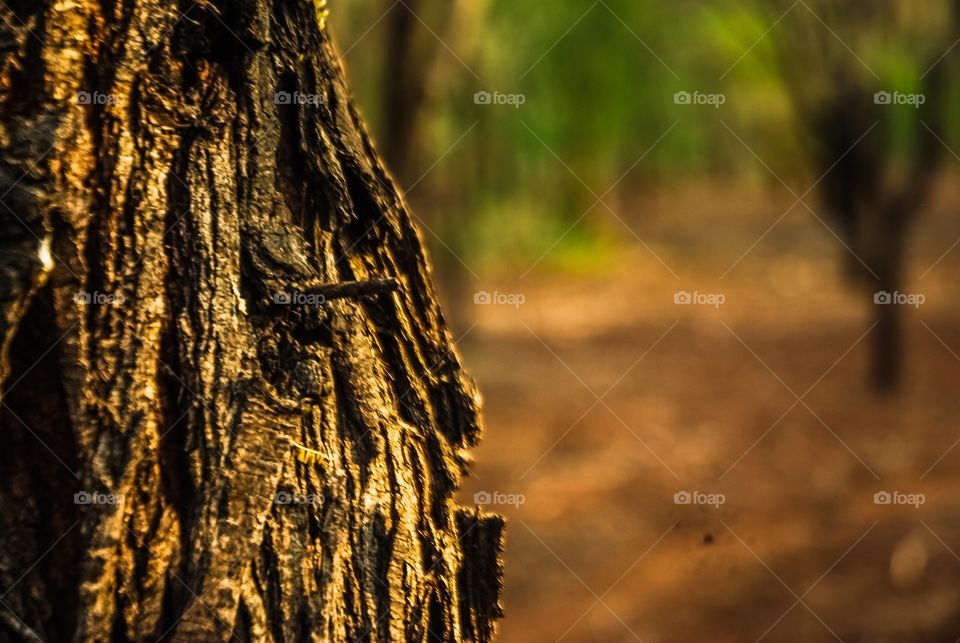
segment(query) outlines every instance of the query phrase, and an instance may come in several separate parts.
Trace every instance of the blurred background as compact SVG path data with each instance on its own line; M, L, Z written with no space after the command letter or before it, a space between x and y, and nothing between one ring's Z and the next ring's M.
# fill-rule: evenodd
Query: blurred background
M957 283L960 278L960 81L960 3L953 0L553 0L360 0L330 4L330 21L361 109L423 232L452 332L484 395L486 434L460 500L508 515L503 641L957 641L960 637L960 334Z

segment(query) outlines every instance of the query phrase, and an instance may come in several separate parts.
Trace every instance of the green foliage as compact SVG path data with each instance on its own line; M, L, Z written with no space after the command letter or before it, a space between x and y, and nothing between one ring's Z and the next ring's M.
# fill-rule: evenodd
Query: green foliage
M587 208L632 166L617 190L634 190L648 182L717 175L737 180L768 174L732 131L784 179L806 183L810 134L798 119L797 98L818 101L837 89L828 71L837 67L871 91L917 92L930 63L954 42L946 0L812 0L794 5L786 0L741 2L626 0L558 0L548 3L517 0L487 0L482 22L439 35L450 47L437 46L438 70L423 118L417 157L425 168L448 151L452 141L476 124L455 152L456 162L441 162L420 187L452 199L461 216L437 221L438 233L469 220L478 243L462 251L487 256L492 249L536 257ZM882 112L880 128L890 157L909 164L932 109L957 113L957 92L948 87L946 105L894 106ZM389 127L389 114L379 114L376 98L383 71L371 72L382 60L375 33L369 36L356 65L363 75L353 74L361 101L376 117L376 131ZM338 11L366 16L352 21L355 38L383 11L378 2L344 5ZM525 95L523 105L476 105L473 99L477 90ZM725 95L723 106L674 104L677 91ZM940 136L952 147L959 135L949 115ZM610 214L598 206L582 222L588 228ZM513 225L511 238L528 237L505 247L497 230ZM563 243L592 244L591 235L580 232L566 236ZM490 216L499 210L507 213L526 212L522 217ZM950 65L960 46L937 64ZM462 51L470 33L477 46ZM421 38L435 37L423 28Z

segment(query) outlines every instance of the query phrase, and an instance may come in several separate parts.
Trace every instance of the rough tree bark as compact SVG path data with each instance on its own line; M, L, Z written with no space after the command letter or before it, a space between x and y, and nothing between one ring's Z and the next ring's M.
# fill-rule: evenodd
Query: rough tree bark
M326 8L303 0L229 0L171 3L154 0L10 0L0 7L0 361L0 640L124 641L489 641L499 608L502 519L457 506L452 498L480 432L475 387L462 371L433 292L418 232L372 147L349 96L324 21Z

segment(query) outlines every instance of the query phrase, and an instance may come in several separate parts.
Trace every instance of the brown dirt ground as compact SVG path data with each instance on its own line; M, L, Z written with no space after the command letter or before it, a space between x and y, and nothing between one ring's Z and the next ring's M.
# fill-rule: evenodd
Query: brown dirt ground
M500 639L505 642L726 641L955 641L960 635L960 371L959 246L926 272L960 236L960 218L954 214L960 183L931 199L912 244L909 290L926 294L924 306L907 309L907 383L898 397L877 397L866 386L868 311L840 280L837 241L802 208L795 208L722 279L718 278L791 203L756 190L733 193L719 185L664 191L628 210L631 228L677 274L676 278L628 233L615 267L600 274L564 276L540 266L524 279L485 275L474 288L525 294L522 307L469 305L471 292L444 293L457 310L461 353L484 393L487 431L460 499L469 503L479 491L525 495L523 505L488 507L507 515L505 610ZM724 293L727 302L719 308L674 305L675 290ZM725 494L725 504L715 507L673 504L677 490ZM883 490L925 494L920 507L874 504L874 493Z

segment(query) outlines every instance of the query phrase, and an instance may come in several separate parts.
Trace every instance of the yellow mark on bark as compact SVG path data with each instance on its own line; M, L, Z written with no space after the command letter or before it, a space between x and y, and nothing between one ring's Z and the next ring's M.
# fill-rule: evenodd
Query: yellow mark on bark
M315 8L318 25L320 30L324 30L326 21L329 14L329 10L327 6L327 0L314 0L314 4Z
M296 451L296 459L300 462L306 464L316 464L323 458L323 454L319 451L309 448L294 442L290 442Z
M53 267L53 263L51 247L51 237L45 236L41 241L38 251L38 257L41 263L42 272L49 272Z

